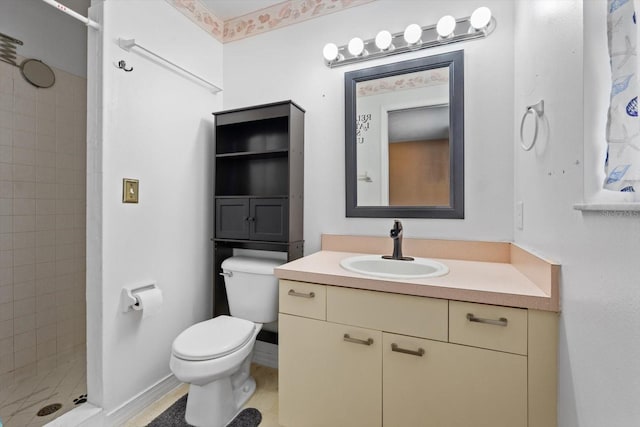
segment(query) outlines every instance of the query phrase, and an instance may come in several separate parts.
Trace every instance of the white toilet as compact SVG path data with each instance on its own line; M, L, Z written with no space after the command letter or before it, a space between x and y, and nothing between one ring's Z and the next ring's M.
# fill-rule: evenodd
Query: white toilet
M186 410L186 422L198 427L222 427L232 420L255 390L256 384L249 371L255 339L263 324L277 320L278 304L278 282L272 270L284 262L279 260L241 256L234 256L223 261L222 266L231 316L222 315L193 325L181 333L173 342L170 363L170 368L177 379L190 384Z

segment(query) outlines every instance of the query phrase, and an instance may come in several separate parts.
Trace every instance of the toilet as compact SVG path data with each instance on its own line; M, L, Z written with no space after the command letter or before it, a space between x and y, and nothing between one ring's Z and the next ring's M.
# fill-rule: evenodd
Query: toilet
M190 326L174 339L170 361L170 369L178 380L190 384L185 416L188 423L198 427L222 427L232 420L255 391L255 381L250 375L250 366L255 340L263 324L276 321L278 310L278 282L272 270L284 262L279 260L241 256L234 256L223 261L222 268L231 316L222 315Z

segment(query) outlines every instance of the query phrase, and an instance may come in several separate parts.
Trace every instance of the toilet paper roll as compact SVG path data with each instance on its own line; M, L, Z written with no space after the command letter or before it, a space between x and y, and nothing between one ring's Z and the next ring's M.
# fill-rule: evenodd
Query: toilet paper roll
M135 296L138 301L138 304L133 306L134 310L142 311L142 317L143 319L151 316L160 311L161 306L163 301L162 291L160 289L153 287L155 288L140 291L135 293Z

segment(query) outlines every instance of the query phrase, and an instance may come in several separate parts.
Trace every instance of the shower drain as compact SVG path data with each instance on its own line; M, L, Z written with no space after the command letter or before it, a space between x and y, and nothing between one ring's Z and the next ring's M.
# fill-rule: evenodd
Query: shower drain
M37 416L44 417L42 416L47 416L59 410L63 405L59 403L55 403L53 404L49 404L42 408L37 412Z

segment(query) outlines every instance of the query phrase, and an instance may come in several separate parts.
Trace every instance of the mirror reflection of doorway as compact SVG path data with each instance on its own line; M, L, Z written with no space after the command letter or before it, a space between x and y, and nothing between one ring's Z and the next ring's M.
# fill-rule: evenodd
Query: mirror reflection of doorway
M448 167L449 161L449 140L440 140L434 140L399 142L392 143L389 147L389 206L449 206L449 171Z
M389 206L450 206L449 135L448 117L449 113L448 104L388 111L388 119L389 143L388 147L389 169ZM421 123L417 128L414 123ZM422 125L429 122L429 126Z

